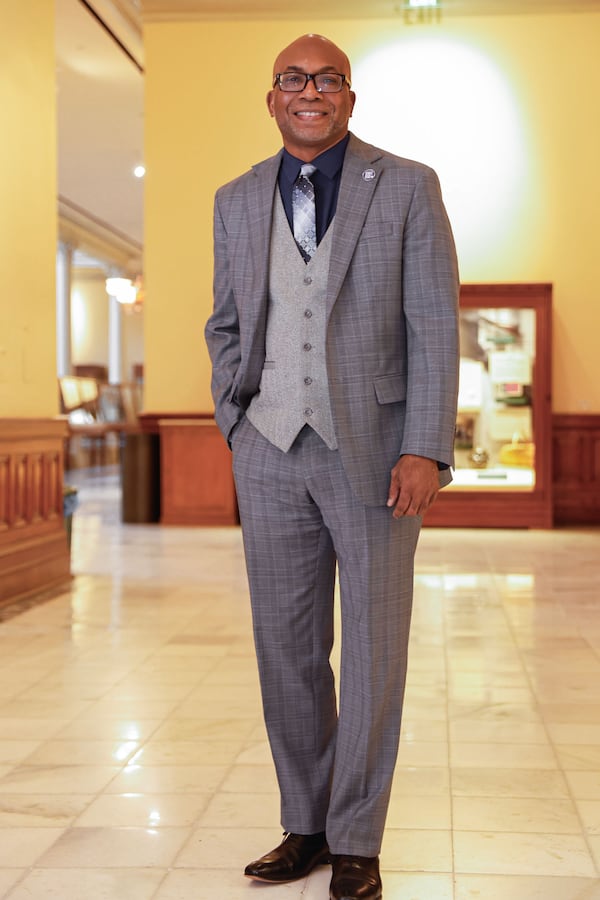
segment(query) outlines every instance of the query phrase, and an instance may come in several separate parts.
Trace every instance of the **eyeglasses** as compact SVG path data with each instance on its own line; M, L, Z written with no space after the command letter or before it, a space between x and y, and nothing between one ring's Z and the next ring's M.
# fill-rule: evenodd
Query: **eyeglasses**
M350 83L344 74L330 72L311 74L299 72L286 72L282 73L278 73L274 76L273 87L278 85L281 91L288 92L300 92L304 90L310 80L313 81L316 91L324 93L335 93L340 92L346 83L350 88Z

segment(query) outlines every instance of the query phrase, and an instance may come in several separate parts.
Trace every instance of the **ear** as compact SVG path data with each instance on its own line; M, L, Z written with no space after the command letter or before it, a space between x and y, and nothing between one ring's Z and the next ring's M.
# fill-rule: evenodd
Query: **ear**
M356 96L355 92L349 90L349 94L351 102L351 106L350 117L352 116L353 111L356 100Z
M275 116L273 100L274 90L272 89L267 93L266 100L270 115L273 117Z

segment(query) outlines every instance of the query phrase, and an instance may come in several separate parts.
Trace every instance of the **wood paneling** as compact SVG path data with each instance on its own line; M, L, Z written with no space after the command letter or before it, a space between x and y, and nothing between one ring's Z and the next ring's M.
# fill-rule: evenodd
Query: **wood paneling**
M213 419L200 419L174 418L159 420L161 481L161 523L171 525L232 525L238 522L237 506L231 464L231 454Z
M0 605L68 582L70 575L70 558L63 518L63 451L66 425L63 421L50 419L0 419Z
M553 470L555 523L560 524L600 524L600 415L556 414L553 418Z

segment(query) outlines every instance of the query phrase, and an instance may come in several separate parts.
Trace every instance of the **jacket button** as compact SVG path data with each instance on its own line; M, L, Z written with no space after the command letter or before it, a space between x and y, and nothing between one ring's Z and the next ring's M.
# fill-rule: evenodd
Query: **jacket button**
M304 316L307 318L311 318L313 314L311 310L310 309L306 309L304 313Z
M305 351L309 351L312 349L312 345L308 342L306 343L304 343L303 348Z
M312 284L312 277L308 276L305 276L303 280L303 281L305 285L309 285Z
M314 411L310 408L306 408L304 411L304 414L308 417L312 416L313 412Z
M312 384L313 380L312 378L307 376L307 377L304 378L304 384L307 385L307 386Z

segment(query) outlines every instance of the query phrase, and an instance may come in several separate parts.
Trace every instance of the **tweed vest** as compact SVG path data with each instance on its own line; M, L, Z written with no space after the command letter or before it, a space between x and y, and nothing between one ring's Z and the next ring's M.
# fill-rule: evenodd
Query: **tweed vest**
M333 227L332 222L311 260L305 263L293 238L280 196L276 190L270 247L269 304L266 337L266 353L259 391L252 399L246 413L249 420L269 441L284 452L289 450L301 429L307 424L315 430L330 449L338 449L331 412L325 354L326 314L326 294Z

